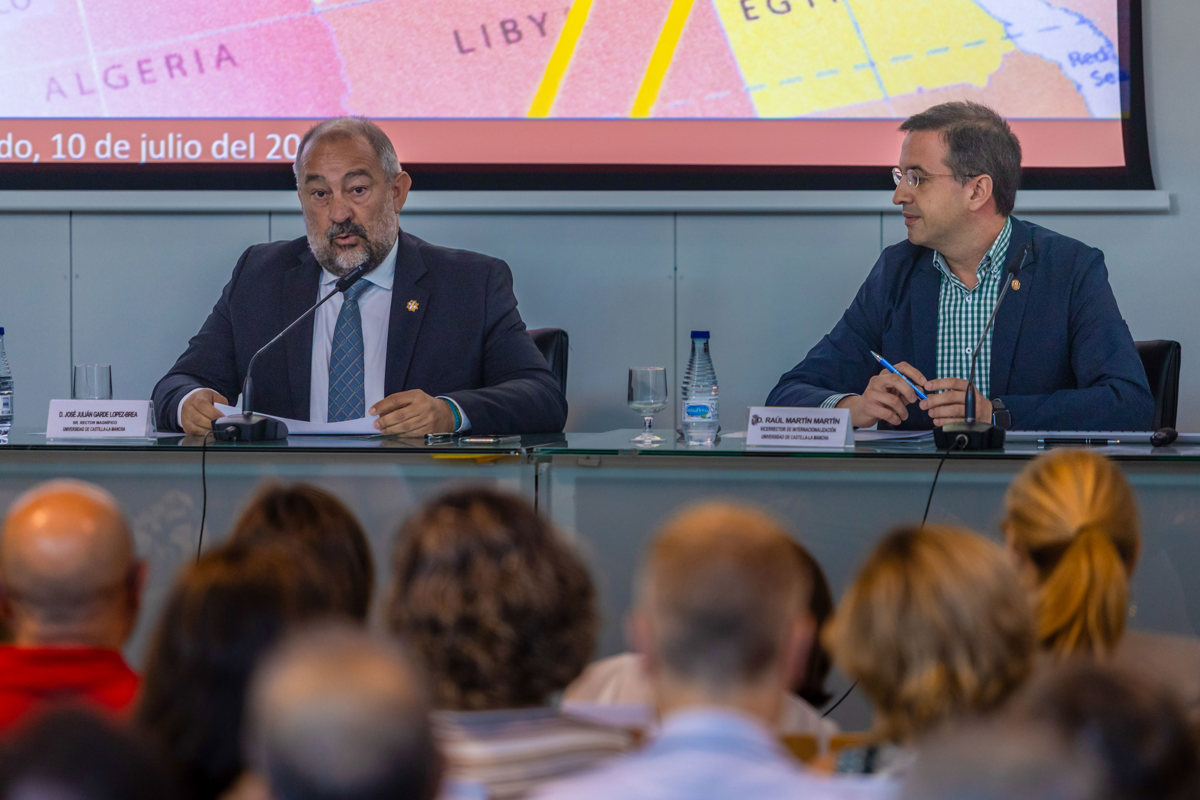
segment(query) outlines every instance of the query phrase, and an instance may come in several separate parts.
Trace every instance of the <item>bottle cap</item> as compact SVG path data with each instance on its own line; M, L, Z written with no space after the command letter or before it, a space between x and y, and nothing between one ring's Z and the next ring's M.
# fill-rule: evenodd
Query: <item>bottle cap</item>
M0 336L3 336L4 334L4 327L2 326L0 326Z
M700 338L706 339L710 338L710 332L706 330L692 330L691 333L691 338L695 339Z

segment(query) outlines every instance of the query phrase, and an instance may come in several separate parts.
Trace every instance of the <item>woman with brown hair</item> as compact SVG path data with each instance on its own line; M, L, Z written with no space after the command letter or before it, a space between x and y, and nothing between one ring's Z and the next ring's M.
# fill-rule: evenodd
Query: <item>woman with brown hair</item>
M343 612L354 620L365 623L370 609L375 579L374 564L368 540L360 522L351 510L331 493L310 484L299 483L287 485L270 482L260 488L234 524L230 537L230 541L249 546L265 542L283 542L301 547L315 556L315 561L322 570L335 596L335 610Z
M903 527L888 534L868 557L834 613L826 638L837 664L860 685L875 708L875 721L867 748L844 752L838 762L838 772L896 774L906 769L914 743L949 723L993 711L1003 704L1032 671L1035 646L1030 607L1010 558L1001 547L967 530L947 526Z
M245 770L240 737L247 684L259 658L288 631L296 626L334 613L335 600L321 572L304 551L282 543L260 543L252 546L230 543L206 552L178 575L152 637L142 681L141 694L133 719L135 726L163 756L183 800L214 800L230 790Z

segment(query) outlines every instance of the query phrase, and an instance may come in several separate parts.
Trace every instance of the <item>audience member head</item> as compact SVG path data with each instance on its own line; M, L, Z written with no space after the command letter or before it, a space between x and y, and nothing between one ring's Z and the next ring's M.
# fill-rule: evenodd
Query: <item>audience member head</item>
M162 747L185 796L200 800L217 797L242 773L239 738L246 688L257 659L292 626L330 614L334 600L319 570L302 550L281 544L261 544L250 548L231 544L207 552L180 574L167 600L150 645L135 720L153 742Z
M441 762L435 748L424 681L414 663L397 645L380 642L357 630L341 626L320 626L289 638L257 670L250 690L245 742L247 759L267 782L274 800L386 800L397 798L431 800L436 796Z
M902 132L936 131L947 146L945 165L960 183L981 175L990 176L996 213L1006 216L1012 213L1021 178L1021 145L1005 120L989 107L969 101L954 101L936 105L905 120L900 127Z
M96 485L70 480L56 480L40 485L21 496L12 504L0 531L0 579L16 645L83 645L116 649L122 646L135 625L145 573L144 564L136 559L130 529L113 496Z
M825 573L815 558L804 546L792 540L800 571L802 586L811 586L806 609L811 618L812 634L802 647L806 652L806 656L799 665L797 676L792 688L794 692L816 708L822 707L832 696L825 687L825 682L832 667L832 658L822 642L822 633L834 610L833 598Z
M826 635L836 663L862 687L877 712L875 733L880 739L906 744L944 724L988 712L1000 706L1031 672L1035 648L1031 610L1011 560L1002 548L966 530L943 526L903 527L888 534L871 553L841 600Z
M306 548L316 557L315 562L325 573L326 579L335 595L336 608L354 619L366 622L374 587L374 566L367 537L356 516L332 494L309 484L284 485L269 483L261 488L234 524L230 540L245 545L271 541L285 541Z
M810 586L802 582L795 547L781 523L756 508L711 502L687 509L666 522L652 541L639 577L633 628L653 681L660 712L667 713L687 706L716 705L735 707L774 722L784 691L790 689L802 638L811 635L812 621L804 631Z
M172 796L166 772L149 747L131 732L93 711L65 705L36 716L13 732L0 753L0 796L8 800L161 800Z
M1200 763L1193 734L1179 700L1162 687L1141 675L1084 659L1064 664L1037 679L1016 705L1015 715L1020 719L1046 724L1079 749L1087 752L1100 763L1113 796L1128 800L1181 800L1200 796Z
M561 535L522 498L485 488L453 490L421 506L401 527L394 556L394 583L388 607L389 624L423 656L431 674L436 704L444 709L475 710L530 707L543 704L580 674L593 652L598 622L593 584L585 564Z
M1129 580L1137 561L1140 544L1138 514L1133 492L1115 462L1093 451L1061 449L1038 456L1014 479L1007 492L1002 528L1010 548L1016 553L1030 584L1036 584L1035 611L1037 634L1042 647L1060 656L1081 653L1100 655L1111 653L1123 632L1127 613Z
M1102 769L1092 756L1073 747L1053 730L1045 726L1005 719L954 727L935 735L923 745L913 765L904 777L900 800L1114 800L1127 796L1110 794L1105 784Z

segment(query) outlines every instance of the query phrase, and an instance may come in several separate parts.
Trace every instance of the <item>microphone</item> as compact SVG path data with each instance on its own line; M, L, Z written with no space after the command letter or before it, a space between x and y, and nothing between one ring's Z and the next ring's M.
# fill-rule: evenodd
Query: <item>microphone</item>
M966 389L964 422L948 423L934 430L935 447L940 450L960 449L968 451L1003 448L1006 431L988 421L978 423L975 417L976 407L974 378L978 358L985 340L993 324L998 311L1012 284L1023 268L1030 254L1031 244L1026 244L1019 259L1009 270L1002 289L972 353Z
M332 290L269 341L257 350L248 363L242 389L242 413L220 417L212 422L214 439L218 441L273 441L285 439L288 434L286 424L279 420L250 412L252 385L252 370L258 358L301 322L314 313L322 305L338 293L344 292L376 266L366 262L339 279Z

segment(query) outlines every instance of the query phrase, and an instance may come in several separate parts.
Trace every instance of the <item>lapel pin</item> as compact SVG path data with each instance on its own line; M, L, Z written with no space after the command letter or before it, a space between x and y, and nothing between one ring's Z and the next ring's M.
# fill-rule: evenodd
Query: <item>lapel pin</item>
M410 312L415 312L420 308L418 301L410 299L406 305L406 309ZM1016 281L1013 282L1016 283Z
M1014 278L1011 282L1011 289L1014 291L1019 291L1021 285L1019 279Z

